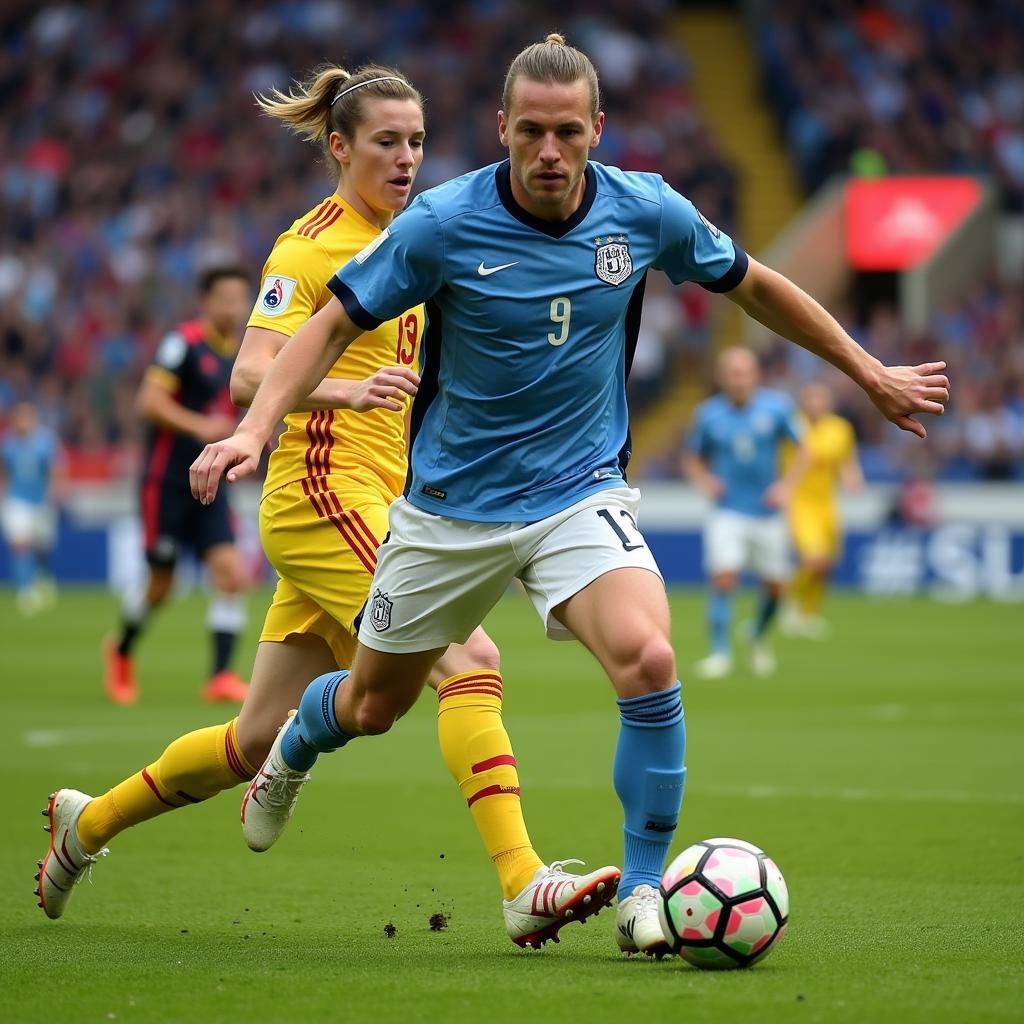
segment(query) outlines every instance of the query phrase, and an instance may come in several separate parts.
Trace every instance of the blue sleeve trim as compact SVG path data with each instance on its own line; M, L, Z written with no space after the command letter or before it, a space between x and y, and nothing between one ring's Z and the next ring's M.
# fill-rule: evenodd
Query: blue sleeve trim
M352 322L363 330L368 331L374 330L385 321L368 312L361 304L354 292L342 281L335 275L328 281L327 286L332 293L338 298Z
M731 268L720 278L716 281L708 282L699 282L704 289L716 293L722 293L730 291L739 285L746 275L749 263L749 259L745 251L740 246L735 246L735 256Z

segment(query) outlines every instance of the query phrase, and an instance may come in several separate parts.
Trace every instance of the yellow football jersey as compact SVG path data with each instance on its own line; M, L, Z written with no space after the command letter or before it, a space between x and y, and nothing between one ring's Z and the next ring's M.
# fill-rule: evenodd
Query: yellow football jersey
M410 399L403 395L403 412L378 409L362 413L344 409L289 413L276 450L272 453L263 494L300 479L320 479L324 490L329 477L336 475L397 495L403 491L406 474L406 413ZM380 231L334 194L299 219L279 237L264 267L259 296L247 325L269 329L289 337L333 296L326 285L338 269L374 240ZM424 316L422 305L359 336L328 372L329 378L364 379L385 366L403 365L416 368Z
M797 485L794 497L794 503L811 503L826 504L834 502L841 466L856 454L856 442L852 427L846 419L833 413L823 417L813 425L804 420L805 439L810 455L810 463L806 472Z

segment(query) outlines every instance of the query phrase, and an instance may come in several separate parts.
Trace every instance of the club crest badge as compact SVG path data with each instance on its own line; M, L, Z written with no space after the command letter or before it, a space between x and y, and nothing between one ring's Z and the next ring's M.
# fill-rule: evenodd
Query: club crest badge
M390 627L393 604L386 593L382 593L379 589L374 591L370 605L370 620L374 629L379 632L385 631Z
M626 236L610 236L604 241L599 237L595 239L597 246L595 257L595 273L603 281L615 287L630 277L633 271L633 265Z

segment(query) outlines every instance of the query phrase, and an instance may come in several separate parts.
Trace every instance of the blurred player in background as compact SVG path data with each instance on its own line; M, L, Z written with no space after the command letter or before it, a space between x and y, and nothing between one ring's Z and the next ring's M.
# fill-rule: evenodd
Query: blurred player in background
M351 664L358 617L366 601L390 505L401 492L406 476L406 414L420 377L416 373L425 310L417 305L376 326L327 370L327 378L293 407L270 461L260 512L261 539L280 579L262 631L248 695L237 719L179 737L155 762L95 800L74 790L59 790L51 799L52 848L41 868L40 902L49 917L61 917L73 887L107 842L124 828L248 781L267 754L287 711L297 706L309 679ZM247 405L286 340L332 297L327 285L336 267L378 244L382 231L406 204L423 154L424 133L421 96L396 70L367 66L353 74L327 65L291 94L277 93L259 103L263 111L321 147L340 174L336 191L295 221L279 238L268 260L232 378L232 396ZM534 851L523 820L516 762L501 716L503 686L497 649L481 628L462 646L454 645L439 659L430 679L438 694L438 737L444 759L459 786L499 876L509 937L522 946L542 933L551 937L599 887L613 894L617 868L572 876L557 862L545 866ZM279 806L295 784L258 778L246 797L247 807ZM66 836L71 850L66 866L58 853ZM192 505L202 513L223 500Z
M834 413L834 398L828 385L814 381L803 388L800 398L807 466L795 487L788 508L789 523L799 562L780 618L780 630L789 635L821 639L827 634L828 626L820 613L828 582L842 551L842 530L838 505L839 485L850 491L859 491L864 483L858 458L855 434L849 421Z
M755 262L657 175L626 172L588 160L605 126L596 73L590 59L554 34L518 54L506 77L497 129L510 157L423 193L383 236L339 270L329 284L333 296L279 352L233 437L209 446L191 469L193 495L212 501L224 473L229 483L252 472L279 417L312 388L359 337L415 303L430 301L423 376L412 413L413 440L406 494L393 504L351 672L325 674L311 682L252 786L296 784L291 802L249 808L243 828L264 849L286 826L299 787L320 754L340 749L356 737L385 733L413 705L445 645L467 640L516 577L523 582L550 637L581 640L605 671L618 698L619 734L612 776L623 813L624 859L615 931L623 953L668 951L658 918L658 885L678 819L684 784L685 727L664 583L635 520L640 495L624 483L630 451L625 385L638 328L645 276L650 268L728 295L750 315L844 369L892 421L923 435L912 413L942 411L947 385L939 364L887 368L857 345L828 313L786 278ZM539 895L548 904L560 898L560 883Z
M38 410L29 402L19 402L12 410L9 428L0 448L0 489L2 493L2 525L4 538L9 549L17 606L22 613L32 615L52 605L56 599L56 588L48 569L48 558L56 539L57 505L64 477L63 453L54 434L39 423Z
M199 318L181 324L162 340L135 399L138 412L148 423L141 490L141 511L148 576L144 587L134 586L125 593L119 634L106 646L106 692L115 703L130 704L139 698L132 652L152 614L171 594L176 564L183 549L191 549L206 566L211 592L207 621L213 646L210 676L201 693L207 701L241 701L247 686L230 668L237 638L245 626L244 593L248 579L236 540L229 503L222 500L198 509L187 488L187 468L205 444L238 421L229 393L229 379L253 295L247 274L237 267L208 269L199 280Z
M716 379L722 391L699 405L683 459L684 474L715 505L704 530L704 563L710 582L708 613L711 651L695 668L702 678L720 678L732 671L732 630L734 594L744 570L752 571L761 584L761 595L749 637L751 670L762 677L775 671L775 658L766 636L775 615L789 574L789 546L784 511L795 484L808 464L795 407L788 395L760 387L760 373L756 355L746 348L725 348L716 359ZM787 440L799 447L788 470L780 477L780 455Z

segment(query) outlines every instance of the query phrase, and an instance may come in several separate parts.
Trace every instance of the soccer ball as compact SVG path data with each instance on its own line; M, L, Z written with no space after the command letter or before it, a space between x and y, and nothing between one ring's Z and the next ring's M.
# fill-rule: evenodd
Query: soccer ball
M675 858L663 876L660 889L659 914L662 928L674 951L691 964L706 969L726 969L751 966L762 958L781 941L788 923L789 899L786 883L776 864L759 848L742 840L714 837L692 845Z

